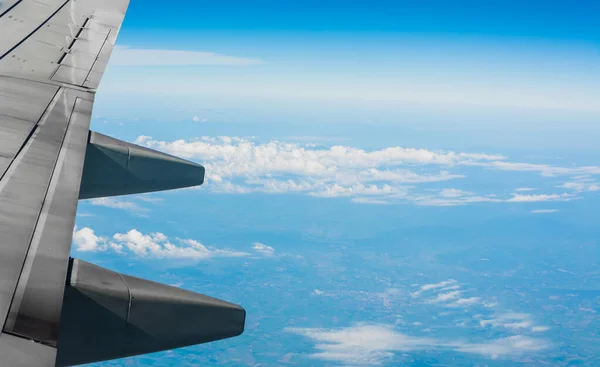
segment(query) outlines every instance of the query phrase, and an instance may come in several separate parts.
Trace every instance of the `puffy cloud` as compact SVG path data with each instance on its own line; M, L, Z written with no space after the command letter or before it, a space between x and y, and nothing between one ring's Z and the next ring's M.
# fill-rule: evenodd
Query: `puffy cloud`
M401 147L397 146L370 151L351 146L339 145L327 146L296 142L284 142L277 140L261 143L249 138L229 137L202 137L189 140L160 141L148 136L140 136L135 142L148 147L202 162L207 169L207 185L212 191L241 194L254 192L277 193L299 193L320 197L348 197L354 202L366 204L402 203L410 202L424 206L453 206L480 203L507 203L569 200L573 194L553 193L534 195L524 194L534 189L525 187L516 189L513 195L503 195L479 194L454 188L442 189L431 195L431 190L419 190L420 186L440 182L465 179L465 174L450 172L460 166L477 167L503 171L535 172L545 176L571 175L576 176L600 174L600 167L591 166L579 167L557 167L549 165L514 162L507 161L507 157L497 154L453 152ZM588 182L587 191L600 190L600 186Z
M272 247L258 242L255 242L252 247L255 251L267 256L273 256L276 250Z
M115 233L110 241L107 237L99 237L95 235L94 230L86 227L75 231L73 235L73 241L76 251L106 251L111 250L118 253L124 253L125 248L130 253L140 257L149 258L202 260L212 257L236 257L249 255L247 253L231 250L208 247L193 239L181 239L171 240L165 235L161 233L155 233L145 234L135 229L133 229L125 233Z
M78 230L76 226L73 233L73 243L77 251L83 252L98 251L102 251L106 250L106 238L96 236L94 231L91 229L86 227Z
M481 355L490 358L498 358L516 356L538 352L549 347L549 343L542 339L535 338L519 335L482 342L475 343L463 341L451 341L439 339L411 336L400 332L388 325L358 324L350 327L338 329L304 328L289 328L285 330L307 337L314 341L316 351L310 355L312 358L335 362L350 366L371 366L380 365L393 357L395 352L406 352L430 349L447 350Z
M112 237L118 244L127 248L136 255L143 257L166 258L193 259L204 259L216 256L243 256L247 255L246 253L220 249L208 248L196 240L188 239L179 239L175 245L168 237L161 233L157 233L143 234L134 228L126 233L117 233Z

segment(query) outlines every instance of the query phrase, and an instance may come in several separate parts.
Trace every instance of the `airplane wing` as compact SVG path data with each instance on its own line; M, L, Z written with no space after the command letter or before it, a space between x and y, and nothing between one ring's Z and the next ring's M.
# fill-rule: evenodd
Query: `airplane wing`
M246 312L237 305L180 289L121 274L69 257L78 199L156 191L203 184L204 166L88 131L95 93L107 64L127 8L129 0L0 0L0 327L0 365L5 366L69 366L169 349L221 339L242 334Z

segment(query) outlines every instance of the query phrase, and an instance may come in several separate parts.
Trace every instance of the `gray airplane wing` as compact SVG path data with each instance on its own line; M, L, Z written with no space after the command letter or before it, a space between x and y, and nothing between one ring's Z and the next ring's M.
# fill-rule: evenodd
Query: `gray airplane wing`
M0 365L13 367L26 366L68 366L197 344L238 335L244 330L245 311L239 306L202 295L121 274L69 257L78 199L156 191L203 184L204 167L193 163L89 131L89 127L95 92L106 67L130 0L0 0L0 327Z

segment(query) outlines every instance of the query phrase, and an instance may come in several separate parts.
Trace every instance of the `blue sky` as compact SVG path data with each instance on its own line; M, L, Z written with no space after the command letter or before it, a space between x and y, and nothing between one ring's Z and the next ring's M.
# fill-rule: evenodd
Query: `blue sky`
M206 4L202 2L182 2L165 8L163 4L133 3L119 38L120 52L116 52L111 69L102 87L108 92L153 94L169 98L201 96L216 104L219 97L238 104L265 104L274 99L295 100L347 101L374 105L404 101L436 105L493 105L550 109L561 108L599 113L594 97L598 92L600 77L598 48L599 36L596 24L597 2L580 2L575 7L566 2L468 2L458 5L447 2L385 2L374 4L359 1L349 3L327 2L307 2L288 4L275 2ZM164 50L185 50L189 52L167 55ZM145 53L131 51L145 48Z
M597 325L600 308L596 211L600 192L600 104L600 39L598 2L497 1L259 2L132 2L96 99L91 129L198 162L207 167L207 182L200 188L80 202L72 255L113 269L240 303L248 312L247 330L240 338L102 364L96 366L301 365L313 366L432 365L596 365L600 358Z

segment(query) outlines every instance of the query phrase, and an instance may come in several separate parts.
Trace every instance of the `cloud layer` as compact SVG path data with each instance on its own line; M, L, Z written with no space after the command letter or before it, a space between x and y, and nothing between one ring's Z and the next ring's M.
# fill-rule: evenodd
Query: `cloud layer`
M160 141L148 136L139 136L135 143L201 162L207 169L207 186L214 191L240 194L254 192L277 193L299 193L319 197L349 197L354 202L366 204L412 203L427 206L453 206L480 203L523 203L572 200L581 193L595 191L598 186L593 180L581 178L576 182L573 177L588 177L600 174L600 167L590 166L559 167L543 164L509 162L507 157L500 154L453 152L399 147L398 146L369 151L355 147L339 145L327 146L308 143L289 143L275 140L260 144L253 139L233 137L204 137L188 140ZM477 193L452 187L468 179L463 172L467 169L482 169L500 172L506 171L529 172L545 177L570 177L570 181L548 192L529 193L530 188L515 188L513 192L497 193ZM427 189L434 183L446 185L440 189Z

